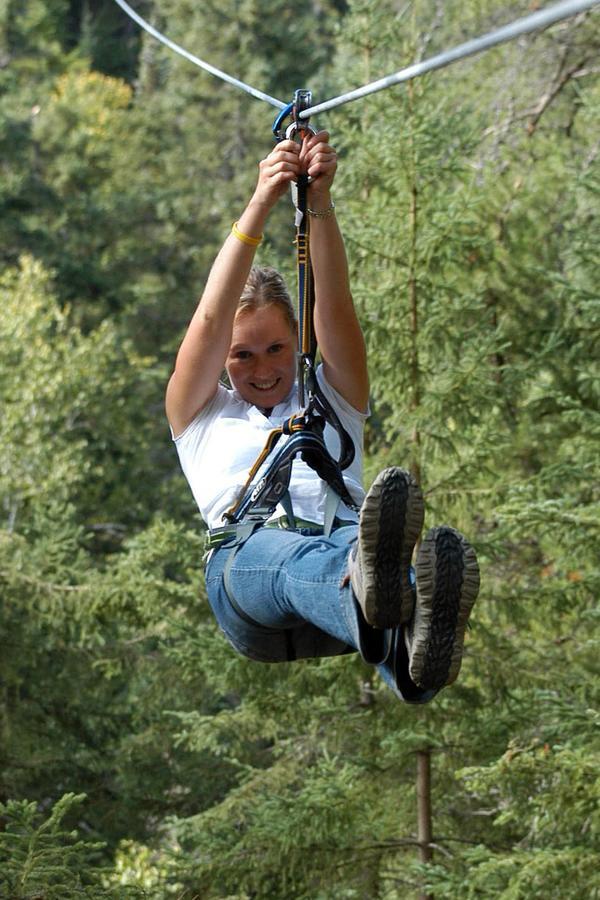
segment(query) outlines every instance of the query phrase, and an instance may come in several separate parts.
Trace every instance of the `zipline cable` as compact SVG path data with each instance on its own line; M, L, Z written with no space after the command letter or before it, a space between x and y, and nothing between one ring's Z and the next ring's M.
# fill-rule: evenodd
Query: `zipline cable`
M598 4L600 0L563 0L557 4L527 16L477 38L470 40L420 63L415 64L369 84L299 112L300 120L325 111L414 78L523 35L543 28L587 10ZM219 78L282 110L286 109L289 105L233 77L195 56L168 38L143 19L123 0L114 0L125 13L152 36L189 61Z
M287 104L233 77L193 55L161 33L141 17L123 0L115 0L122 10L142 28L163 44L189 61L219 78L245 91L258 99L263 100L280 109L284 109Z
M509 41L526 33L540 29L589 9L597 4L600 0L564 0L552 6L515 21L508 25L466 42L422 62L415 64L369 84L316 105L299 113L299 118L305 118L339 106L402 82L410 80L425 73L448 65L461 59L480 52L501 43Z

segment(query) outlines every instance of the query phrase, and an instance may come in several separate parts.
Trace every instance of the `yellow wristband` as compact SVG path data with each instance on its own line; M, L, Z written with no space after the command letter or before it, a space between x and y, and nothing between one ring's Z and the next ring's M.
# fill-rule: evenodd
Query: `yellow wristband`
M257 238L248 235L239 230L237 221L232 224L232 233L238 240L247 245L253 247L257 247L261 242L263 238L262 234Z

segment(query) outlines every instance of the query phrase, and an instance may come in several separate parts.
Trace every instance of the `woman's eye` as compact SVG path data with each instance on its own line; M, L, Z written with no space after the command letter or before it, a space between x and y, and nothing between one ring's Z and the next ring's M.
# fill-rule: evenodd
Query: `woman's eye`
M269 352L272 353L279 353L282 348L282 344L278 343L277 344L271 345L269 348Z
M236 353L236 358L241 360L245 360L249 358L250 358L250 352L245 350L241 350Z

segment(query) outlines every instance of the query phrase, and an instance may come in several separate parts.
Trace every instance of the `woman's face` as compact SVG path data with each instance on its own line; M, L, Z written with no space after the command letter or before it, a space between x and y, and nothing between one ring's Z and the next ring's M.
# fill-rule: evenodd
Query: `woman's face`
M296 333L292 329L284 311L276 304L241 310L235 317L231 345L226 362L226 369L232 386L248 402L260 408L271 408L282 402L288 395L294 383L296 374Z

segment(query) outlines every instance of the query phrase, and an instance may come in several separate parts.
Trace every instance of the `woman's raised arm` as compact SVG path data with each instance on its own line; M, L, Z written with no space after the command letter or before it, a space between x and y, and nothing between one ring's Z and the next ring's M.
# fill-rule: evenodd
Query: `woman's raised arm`
M334 149L329 144L328 132L320 132L304 139L300 159L312 180L308 189L308 205L312 212L310 224L310 246L315 288L315 306L314 317L315 331L327 380L352 406L362 412L368 408L369 386L365 342L352 300L344 242L335 216L330 192L337 166L337 159Z
M233 230L225 241L212 267L202 296L179 349L174 370L167 387L166 400L167 417L175 435L179 435L214 395L224 367L231 341L233 324L239 300L253 262L255 251L270 211L298 174L300 148L292 141L287 140L277 145L267 158L261 161L257 185L253 195L237 224L237 237Z

